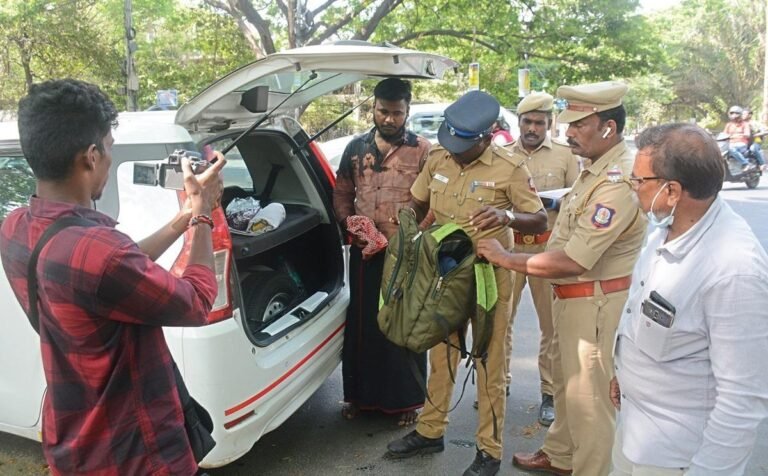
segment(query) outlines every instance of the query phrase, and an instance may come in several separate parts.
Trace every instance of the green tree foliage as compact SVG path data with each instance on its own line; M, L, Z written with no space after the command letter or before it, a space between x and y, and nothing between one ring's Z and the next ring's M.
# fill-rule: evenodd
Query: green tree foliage
M164 12L162 16L136 15L136 18L143 18L137 29L140 33L137 39L139 47L135 59L140 79L140 106L147 107L155 102L155 91L163 89L178 89L180 103L188 100L212 82L240 66L254 60L248 44L230 19L214 12L210 7L181 8L177 6Z
M530 66L533 89L553 91L560 84L636 75L652 69L658 43L647 28L644 17L636 14L638 0L558 0L536 1L513 0L506 2L491 0L328 0L311 9L306 0L204 0L233 17L258 55L271 53L281 46L292 47L338 39L360 39L443 53L466 65L474 60L481 63L481 87L496 95L504 104L513 105L517 102L517 68ZM457 88L422 88L429 97L447 100L466 87L465 70L458 77Z
M97 0L4 0L0 6L0 49L2 56L0 63L0 80L4 86L0 90L0 109L15 109L18 100L32 83L56 77L74 77L102 84L112 84L119 76L119 60L114 47L115 41L104 37L105 20L98 12Z
M750 0L685 0L678 6L655 17L653 21L661 35L667 61L659 68L671 86L673 94L664 105L666 109L659 116L668 120L685 120L693 118L706 127L719 127L725 119L725 113L730 105L759 106L763 77L764 42L766 1Z
M0 79L3 83L0 93L0 110L7 109L15 110L18 100L32 83L54 78L71 77L99 84L113 99L119 108L124 106L121 96L125 83L125 40L123 0L7 0L0 5ZM133 20L138 49L134 57L140 80L140 108L154 104L157 89L179 89L181 100L188 99L216 79L237 67L254 59L249 47L232 20L205 6L188 7L175 0L133 0Z
M209 5L231 16L235 21L257 57L261 57L283 49L318 44L338 38L357 40L368 40L378 27L382 20L400 7L404 0L324 0L320 2L312 2L308 0L203 0Z
M644 17L635 13L638 4L637 0L599 0L588 2L578 0L516 1L507 2L485 1L410 0L383 21L373 38L377 41L388 41L402 46L443 52L465 65L476 60L481 66L481 87L496 95L503 104L513 107L518 101L518 68L529 67L532 89L553 92L561 84L625 77L652 70L658 43L646 26Z

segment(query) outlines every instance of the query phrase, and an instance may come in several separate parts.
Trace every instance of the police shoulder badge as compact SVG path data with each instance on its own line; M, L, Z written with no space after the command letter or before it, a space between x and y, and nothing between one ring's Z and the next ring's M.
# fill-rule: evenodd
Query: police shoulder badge
M610 226L612 219L615 214L615 210L611 208L605 206L601 204L597 204L596 207L595 212L591 220L593 224L596 228L606 228Z
M533 192L537 192L533 177L529 177L528 180L528 184L529 190Z
M617 165L607 171L607 176L608 180L612 183L617 183L621 182L623 177L623 173L620 167Z

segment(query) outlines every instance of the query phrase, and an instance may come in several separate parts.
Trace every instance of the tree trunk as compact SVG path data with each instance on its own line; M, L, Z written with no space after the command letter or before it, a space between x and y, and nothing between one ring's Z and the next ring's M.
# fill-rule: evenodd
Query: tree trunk
M17 38L13 40L19 48L19 54L22 67L24 71L25 82L26 90L29 91L34 82L34 78L31 69L31 48L27 48L27 40L23 38Z

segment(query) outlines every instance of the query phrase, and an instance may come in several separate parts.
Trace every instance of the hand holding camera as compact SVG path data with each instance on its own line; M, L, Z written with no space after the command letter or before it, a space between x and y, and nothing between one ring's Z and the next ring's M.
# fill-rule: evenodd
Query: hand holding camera
M223 182L220 175L221 170L227 161L220 152L213 152L210 162L203 160L193 160L188 157L181 157L181 166L183 174L183 183L193 215L209 215L211 210L219 206L220 201L223 190Z

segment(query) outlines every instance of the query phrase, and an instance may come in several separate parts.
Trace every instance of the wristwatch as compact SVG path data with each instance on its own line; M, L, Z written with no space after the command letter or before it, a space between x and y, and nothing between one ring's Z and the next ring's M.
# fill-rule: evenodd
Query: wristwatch
M516 220L516 218L512 210L505 210L505 214L508 220L507 224L506 225L508 226Z

